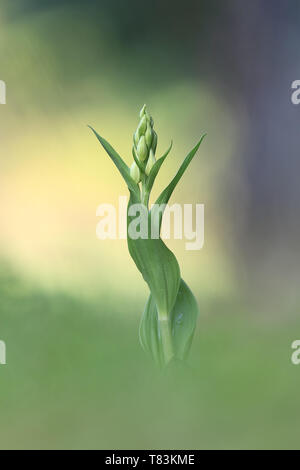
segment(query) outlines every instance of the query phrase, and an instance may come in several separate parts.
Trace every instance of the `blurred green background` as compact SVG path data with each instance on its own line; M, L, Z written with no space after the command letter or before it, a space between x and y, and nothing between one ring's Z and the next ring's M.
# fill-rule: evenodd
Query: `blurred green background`
M7 345L7 366L0 366L0 448L93 448L112 449L299 448L299 405L300 368L291 364L291 343L300 336L299 299L299 156L298 110L290 104L289 84L300 76L297 66L300 10L297 2L254 0L248 3L231 0L156 1L145 3L138 1L2 0L0 10L0 78L7 84L7 104L0 107L1 166L0 177L1 220L0 225L0 337ZM128 194L121 178L87 127L88 123L112 143L127 162L131 163L131 145L140 107L146 102L153 117L159 140L158 153L162 154L173 138L174 148L157 181L157 194L204 131L209 135L173 196L172 202L205 203L205 246L200 252L185 251L184 241L169 241L179 261L184 277L199 300L201 314L187 367L158 372L137 343L139 319L148 291L128 253L125 241L101 241L96 239L96 207L102 203L117 203L119 196Z

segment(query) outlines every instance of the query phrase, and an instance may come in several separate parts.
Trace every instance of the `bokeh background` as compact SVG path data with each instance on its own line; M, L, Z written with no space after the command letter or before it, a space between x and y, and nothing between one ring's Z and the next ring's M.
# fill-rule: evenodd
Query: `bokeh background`
M2 0L0 8L0 79L7 83L7 104L0 107L1 170L0 175L0 338L7 343L7 366L0 366L0 448L103 448L120 449L299 448L299 403L300 369L291 364L291 342L300 337L299 298L299 195L299 108L291 104L291 82L299 78L300 3L296 0L202 0L141 2L137 0ZM172 198L172 202L205 204L205 247L200 252L184 251L184 241L168 242L177 255L184 277L198 298L201 313L187 368L160 374L139 347L137 331L148 290L128 254L125 241L100 241L95 237L97 205L116 202L127 191L123 181L87 127L88 123L112 143L127 162L131 162L131 137L138 121L138 111L145 102L153 116L159 138L158 153L162 154L173 138L174 148L157 181L157 194L204 131L209 135Z

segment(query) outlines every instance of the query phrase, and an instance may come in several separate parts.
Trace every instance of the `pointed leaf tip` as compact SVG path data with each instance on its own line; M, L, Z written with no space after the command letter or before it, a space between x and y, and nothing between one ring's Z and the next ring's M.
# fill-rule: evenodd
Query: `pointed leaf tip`
M125 181L127 185L129 190L136 194L138 198L140 193L139 186L135 182L130 175L130 169L124 161L120 156L108 142L102 137L90 126L88 126L92 131L115 165L119 171Z

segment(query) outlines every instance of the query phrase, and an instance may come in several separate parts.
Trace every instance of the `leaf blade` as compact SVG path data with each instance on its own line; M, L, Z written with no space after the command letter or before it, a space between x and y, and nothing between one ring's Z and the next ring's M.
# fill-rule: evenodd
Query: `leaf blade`
M129 230L130 224L135 218L135 216L130 216L129 211L130 207L138 202L135 194L131 192L127 212L127 242L130 255L138 268L152 293L157 304L160 314L168 314L171 310L175 302L179 287L180 281L180 270L178 262L175 256L160 238L152 238L151 233L151 216L148 212L148 238L144 239L142 238L132 239Z
M187 358L191 345L195 330L199 311L195 297L185 282L181 279L180 285L175 304L170 315L170 322L174 354L174 359L183 360ZM140 341L143 348L159 365L165 365L164 360L162 339L157 311L157 306L151 293L144 310L140 325Z
M150 173L146 181L146 189L149 194L151 191L157 175L162 165L172 148L173 144L172 140L171 143L164 155L157 160L152 168Z
M138 186L130 176L130 169L120 156L106 140L102 137L90 126L88 126L92 131L115 165L128 186L129 190L133 191L135 194L139 194L140 191Z
M201 138L197 144L189 153L181 165L175 176L167 187L165 188L157 199L151 211L157 211L160 206L167 204L175 188L179 182L192 160L204 139L207 134L203 134ZM159 216L159 226L161 226L163 211L160 211Z
M173 343L175 354L175 358L182 360L186 359L189 352L196 327L196 324L199 313L198 304L192 292L186 283L181 278L181 283L179 289L175 305L171 313L171 323Z

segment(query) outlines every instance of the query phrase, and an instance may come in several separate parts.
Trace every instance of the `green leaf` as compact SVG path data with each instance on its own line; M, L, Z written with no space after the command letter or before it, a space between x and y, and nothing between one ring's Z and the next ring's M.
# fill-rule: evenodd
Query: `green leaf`
M163 191L156 201L154 207L153 205L152 211L158 211L160 205L166 205L168 202L175 188L195 155L206 135L205 133L196 145L187 156L180 167L177 173L170 183ZM159 216L159 226L161 226L163 211L160 211Z
M173 143L172 141L168 149L162 157L157 160L152 168L148 177L146 181L146 190L149 194L151 191L157 175L161 167L161 166L168 155L172 148Z
M172 337L174 359L185 360L190 349L195 329L199 311L195 297L185 282L181 278L181 282L175 304L170 314L170 325ZM140 324L140 338L141 344L145 351L149 353L158 364L164 365L164 360L162 336L160 328L159 318L156 305L153 297L150 293Z
M110 157L122 176L125 181L127 185L129 190L133 192L134 194L139 195L140 191L139 187L131 177L129 168L120 156L107 141L103 138L90 126L88 126L93 132L107 153Z
M186 283L181 278L181 282L177 297L176 302L171 314L171 323L173 342L175 353L175 357L182 360L186 358L189 352L193 337L199 312L197 302L192 292Z
M136 154L134 147L132 149L132 154L135 162L141 172L144 173L145 169L145 164L140 162Z
M148 238L144 239L140 238L136 239L132 239L128 230L127 238L128 248L131 256L144 279L147 283L157 305L159 316L167 316L173 307L177 296L180 282L180 269L176 257L169 249L160 238L151 238L151 216L149 212L148 217ZM135 194L131 192L130 198L128 206L128 212L131 205L139 203ZM127 228L129 228L130 224L135 217L127 215Z
M163 349L162 345L159 331L157 311L156 307L155 302L152 295L150 294L144 310L140 324L139 334L140 342L143 348L147 353L151 355L155 362L160 366L164 365L164 360Z

